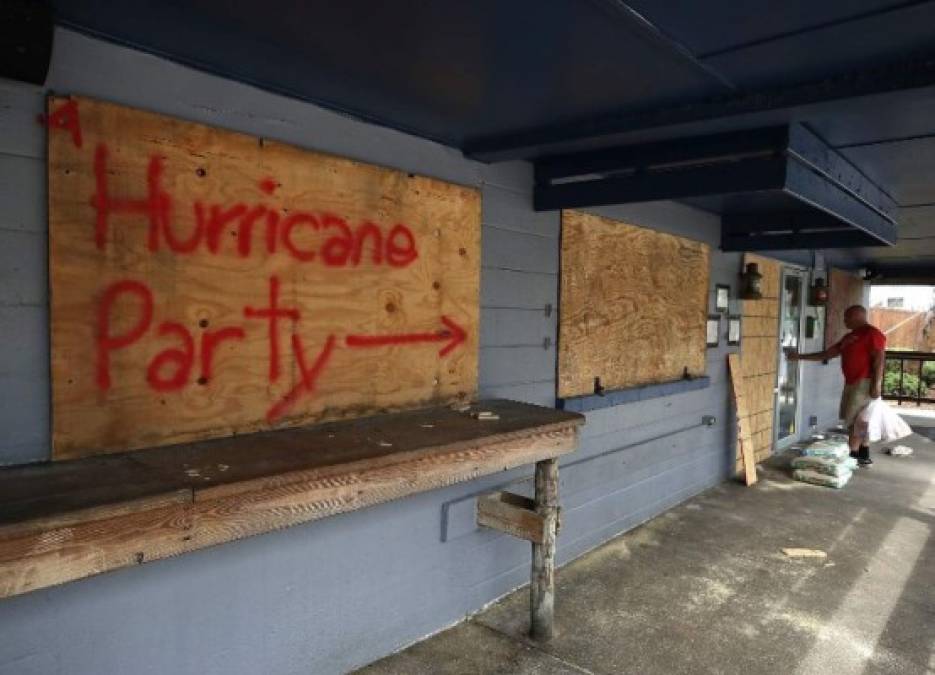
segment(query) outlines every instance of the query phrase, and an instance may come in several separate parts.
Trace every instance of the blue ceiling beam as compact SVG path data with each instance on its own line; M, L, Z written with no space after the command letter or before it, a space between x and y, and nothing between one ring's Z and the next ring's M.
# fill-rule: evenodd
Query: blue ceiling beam
M721 245L724 250L771 250L813 248L847 248L891 245L895 243L897 206L890 196L802 124L686 139L626 146L593 152L545 158L535 163L534 207L538 210L589 207L637 202L744 194L745 198L742 213L725 211Z
M760 91L732 94L643 111L594 116L570 122L468 140L462 149L467 156L485 162L535 158L631 142L635 139L684 137L730 129L734 130L761 127L796 118L803 118L833 109L852 112L868 98L888 95L879 102L892 106L900 104L893 94L923 89L929 94L935 94L935 57L924 57L881 66L808 83Z

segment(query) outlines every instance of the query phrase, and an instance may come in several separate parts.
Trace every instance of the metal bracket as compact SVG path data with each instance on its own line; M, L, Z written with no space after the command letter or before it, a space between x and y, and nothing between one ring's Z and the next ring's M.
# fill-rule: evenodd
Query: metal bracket
M605 396L605 387L602 385L600 377L594 377L594 394L598 396Z

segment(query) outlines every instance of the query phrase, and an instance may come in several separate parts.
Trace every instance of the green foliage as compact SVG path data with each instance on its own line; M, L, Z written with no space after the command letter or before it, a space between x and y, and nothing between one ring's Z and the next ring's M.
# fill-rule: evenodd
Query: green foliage
M899 373L900 369L900 361L895 359L887 359L885 362L885 373Z
M916 396L918 391L920 381L917 375L907 372L903 376L903 380L902 391L900 391L900 375L898 371L894 372L886 372L883 381L883 394L894 396L898 395L907 396ZM923 389L923 397L927 392Z
M935 386L935 361L928 361L930 362L925 362L922 368L922 379L927 387L931 387Z
M890 359L885 362L885 367L883 387L885 395L898 395L900 372L900 360ZM902 396L914 396L917 394L920 378L918 361L907 361L905 363L905 373L903 377ZM927 396L927 390L935 387L935 360L922 363L921 378L923 389L922 395Z

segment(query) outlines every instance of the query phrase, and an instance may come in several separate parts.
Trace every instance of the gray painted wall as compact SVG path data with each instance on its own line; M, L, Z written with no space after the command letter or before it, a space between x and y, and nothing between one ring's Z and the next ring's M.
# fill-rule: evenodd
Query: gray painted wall
M361 665L458 620L528 579L529 545L473 527L474 495L511 481L518 490L529 490L528 468L309 524L0 601L0 674L99 675L110 673L336 673ZM523 163L487 166L465 160L457 151L59 29L47 89L0 80L0 334L0 464L47 459L49 410L44 130L35 123L47 92L88 95L474 186L483 190L483 254L480 374L481 394L553 404L556 314L545 317L544 305L557 306L558 214L536 214L530 209L531 170ZM559 546L560 564L723 479L733 463L725 346L708 352L710 388L589 413L579 452L564 460L561 481L565 524ZM685 206L665 203L601 209L599 213L712 243L711 282L736 285L740 256L717 251L718 218ZM817 367L807 375L816 392L809 404L824 410L822 396L836 394L837 370ZM697 426L706 413L719 418L714 428Z

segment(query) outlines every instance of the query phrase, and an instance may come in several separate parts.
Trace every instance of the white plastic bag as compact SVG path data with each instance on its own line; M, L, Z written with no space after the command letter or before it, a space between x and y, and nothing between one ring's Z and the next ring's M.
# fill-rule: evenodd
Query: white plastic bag
M903 445L896 445L895 447L885 449L885 453L895 457L905 457L913 455L913 448Z
M859 414L856 421L857 431L866 437L870 442L898 440L911 434L912 430L906 422L882 400L878 398L871 401Z

